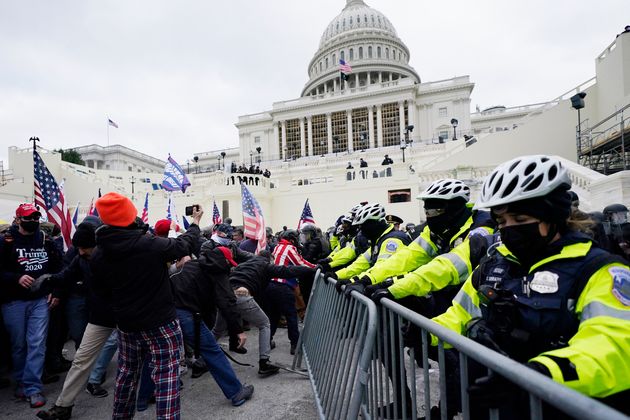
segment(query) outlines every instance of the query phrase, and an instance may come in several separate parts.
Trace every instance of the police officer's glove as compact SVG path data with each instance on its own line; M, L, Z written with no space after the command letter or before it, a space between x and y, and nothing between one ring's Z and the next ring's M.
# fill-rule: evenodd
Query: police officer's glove
M342 293L342 287L345 286L349 285L351 284L350 280L337 280L335 287L336 291L340 294Z
M389 300L394 300L394 296L391 294L387 288L382 288L377 290L372 294L371 298L376 304L380 304L380 301L384 298L391 299Z
M53 275L49 274L43 274L34 280L30 287L31 292L35 292L39 291L43 284L49 280L49 278Z
M346 297L350 297L352 291L357 291L363 295L365 288L371 284L369 277L365 276L360 279L356 276L355 276L352 283L346 286L344 293Z
M382 282L376 284L372 284L366 287L364 292L365 296L369 297L370 298L374 293L380 289L385 289L392 285L393 284L393 280L392 278L388 278Z
M333 260L330 258L326 258L317 261L317 265L320 267L322 272L326 272L331 271L330 262Z
M493 372L488 375L477 379L474 383L468 387L469 398L471 407L478 407L483 409L496 408L502 407L508 405L513 402L518 392L516 386L498 374Z

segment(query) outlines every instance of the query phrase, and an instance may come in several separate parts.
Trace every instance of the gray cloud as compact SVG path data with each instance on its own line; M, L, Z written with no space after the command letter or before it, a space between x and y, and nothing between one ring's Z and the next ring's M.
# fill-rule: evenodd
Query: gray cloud
M315 2L281 0L262 2L239 0L228 2L193 0L174 2L148 0L122 1L25 1L0 3L0 157L6 160L6 146L26 146L28 137L38 135L44 147L54 148L106 142L106 116L120 124L120 129L110 129L110 140L162 158L170 151L178 161L184 161L196 152L237 145L238 137L233 125L239 115L267 110L273 102L297 97L308 78L306 68L329 21L344 7L344 0L323 0ZM484 107L497 104L511 106L549 100L595 75L594 59L627 23L627 0L510 2L494 0L436 2L372 0L366 3L386 14L411 52L411 62L425 82L467 74L476 85L471 103Z

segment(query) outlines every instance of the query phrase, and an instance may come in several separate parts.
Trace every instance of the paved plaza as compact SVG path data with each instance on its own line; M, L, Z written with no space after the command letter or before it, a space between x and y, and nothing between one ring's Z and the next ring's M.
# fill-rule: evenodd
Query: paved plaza
M209 373L195 379L190 378L190 372L183 376L184 386L182 393L182 419L227 419L304 420L317 418L317 414L312 389L308 378L284 371L262 380L257 374L257 331L248 331L248 340L246 346L249 351L244 355L229 353L242 363L248 363L256 367L233 366L240 380L255 385L255 390L252 400L239 407L233 407L223 395ZM110 393L109 397L98 399L84 393L80 393L73 410L73 419L111 419L113 399L113 383L117 366L115 358L110 365L104 386ZM0 419L36 419L37 409L31 409L26 402L17 401L13 396L13 388L0 390ZM286 329L278 329L275 339L277 346L272 352L271 360L288 366L292 363ZM47 407L53 404L62 387L64 374L59 382L44 386L44 392L48 399ZM146 412L137 413L135 419L151 419L156 417L153 403ZM74 353L72 342L68 342L69 356ZM222 342L223 347L227 349L227 342Z

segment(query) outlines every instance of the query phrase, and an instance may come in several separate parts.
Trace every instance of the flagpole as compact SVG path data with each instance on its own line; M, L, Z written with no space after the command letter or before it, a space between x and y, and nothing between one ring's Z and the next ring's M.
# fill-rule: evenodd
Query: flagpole
M109 146L110 141L109 136L109 117L106 126L107 124L107 146Z

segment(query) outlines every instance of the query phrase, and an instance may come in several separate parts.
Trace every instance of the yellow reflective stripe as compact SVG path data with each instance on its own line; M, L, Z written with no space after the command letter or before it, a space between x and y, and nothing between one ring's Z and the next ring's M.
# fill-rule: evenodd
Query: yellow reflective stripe
M371 250L369 249L361 255L369 262L371 262Z
M379 254L378 258L376 259L378 260L382 259L386 259L390 258L390 257L395 254L392 254L385 253L383 254Z
M473 302L471 297L462 289L460 290L453 300L453 301L457 303L473 318L478 318L482 316L482 313L479 307Z
M582 322L595 317L602 316L606 316L615 318L627 321L630 321L630 310L622 310L613 308L602 303L597 301L593 301L585 306L581 314L581 320Z
M468 277L470 273L469 272L468 267L466 263L459 255L452 253L447 253L437 258L445 258L449 260L457 270L460 282L463 283Z
M437 253L430 243L420 236L419 236L413 241L417 244L431 257L436 257Z

